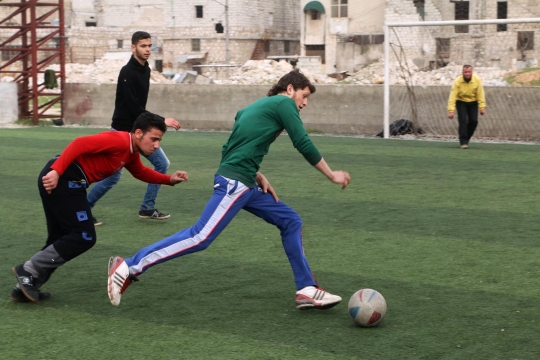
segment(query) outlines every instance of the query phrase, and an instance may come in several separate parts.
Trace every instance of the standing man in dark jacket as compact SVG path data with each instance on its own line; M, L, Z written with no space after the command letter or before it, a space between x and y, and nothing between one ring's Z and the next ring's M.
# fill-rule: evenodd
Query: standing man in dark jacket
M121 70L118 78L115 105L111 127L113 131L122 131L131 132L135 121L140 114L147 112L146 105L148 97L150 81L150 70L147 60L151 54L152 44L150 33L138 31L132 35L132 43L131 47L133 54L129 61ZM139 211L139 217L145 219L156 219L161 220L170 218L169 214L162 213L156 209L155 202L160 186L159 184L149 184ZM87 196L90 207L93 208L96 202L119 181L122 172L118 172L95 184ZM155 170L163 174L167 171L170 163L161 147L149 156L143 155L151 162ZM166 125L177 130L181 127L179 123L175 118L162 118ZM102 224L93 218L95 227Z

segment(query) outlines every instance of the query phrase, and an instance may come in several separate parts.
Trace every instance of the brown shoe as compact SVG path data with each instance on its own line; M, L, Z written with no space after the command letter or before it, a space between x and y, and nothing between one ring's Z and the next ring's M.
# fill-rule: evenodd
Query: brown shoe
M468 145L467 144L463 144L459 147L461 147L461 149L468 149Z

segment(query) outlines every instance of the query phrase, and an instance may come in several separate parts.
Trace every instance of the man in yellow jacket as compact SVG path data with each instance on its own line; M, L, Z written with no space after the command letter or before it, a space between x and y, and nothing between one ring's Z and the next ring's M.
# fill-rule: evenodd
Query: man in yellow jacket
M459 127L459 138L461 149L468 149L468 144L478 124L478 109L480 109L480 115L484 115L486 104L484 90L481 79L477 75L473 74L473 70L471 65L464 65L460 76L454 80L448 102L448 118L454 119L454 112L457 108Z

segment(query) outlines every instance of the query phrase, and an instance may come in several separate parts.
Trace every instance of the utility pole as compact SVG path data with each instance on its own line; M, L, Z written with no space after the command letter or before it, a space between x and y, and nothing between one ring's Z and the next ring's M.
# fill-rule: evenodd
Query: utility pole
M225 52L225 62L227 65L230 61L231 55L230 57L229 42L229 13L228 0L225 0L225 4L222 3L216 0L212 0L215 2L225 7L225 43L226 47Z
M226 40L225 38L226 46L226 63L228 64L230 61L231 55L230 57L229 42L229 16L228 18L229 13L228 0L225 0L225 24Z

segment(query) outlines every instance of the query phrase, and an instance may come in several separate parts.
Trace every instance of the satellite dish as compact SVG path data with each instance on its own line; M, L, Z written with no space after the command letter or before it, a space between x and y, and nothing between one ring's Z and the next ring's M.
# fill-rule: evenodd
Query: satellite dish
M336 25L331 28L331 33L334 34L339 34L342 30L341 26Z

